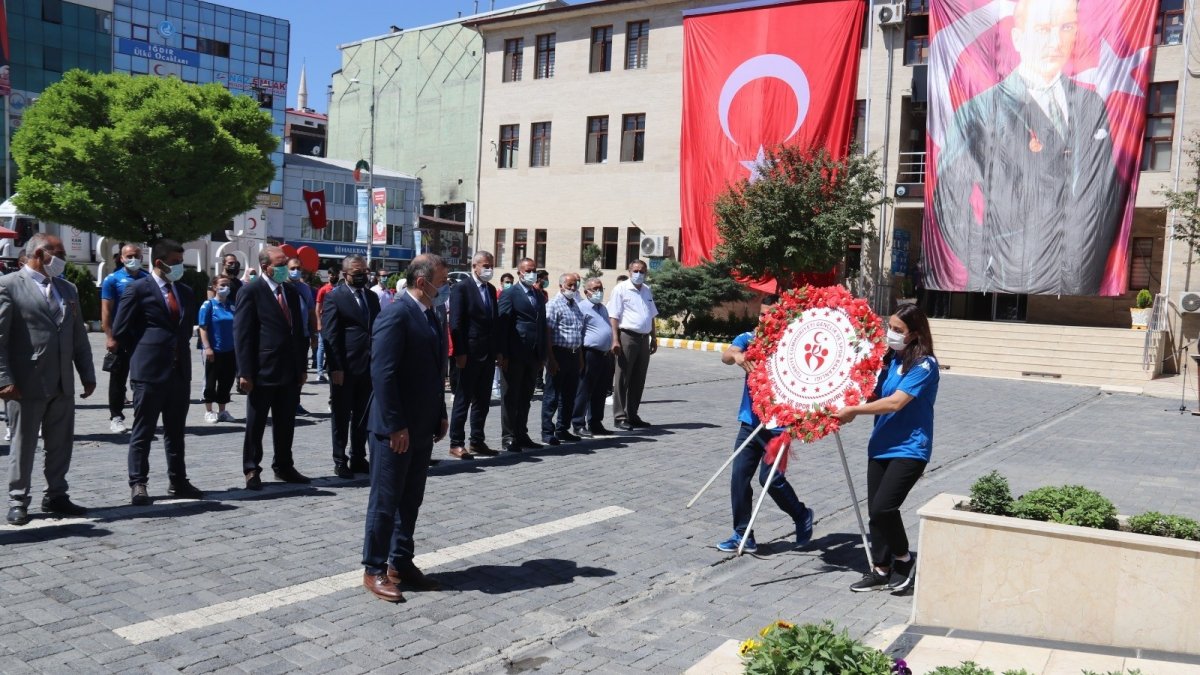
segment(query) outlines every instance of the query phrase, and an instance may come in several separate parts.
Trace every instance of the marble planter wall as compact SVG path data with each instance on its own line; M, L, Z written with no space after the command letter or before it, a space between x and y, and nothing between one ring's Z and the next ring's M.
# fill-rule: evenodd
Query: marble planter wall
M914 624L1114 646L1200 654L1200 543L1143 535L1008 518L954 510L954 505L968 498L942 493L920 508L919 568L913 614Z

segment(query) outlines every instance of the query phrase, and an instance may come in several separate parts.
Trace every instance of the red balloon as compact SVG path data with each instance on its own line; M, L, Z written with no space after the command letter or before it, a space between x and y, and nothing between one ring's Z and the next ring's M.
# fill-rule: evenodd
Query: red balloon
M314 272L318 269L319 257L315 249L308 246L301 246L297 251L297 256L301 263L303 269L310 272Z
M292 245L288 244L284 244L279 248L287 255L289 259L292 258L297 257L297 251Z

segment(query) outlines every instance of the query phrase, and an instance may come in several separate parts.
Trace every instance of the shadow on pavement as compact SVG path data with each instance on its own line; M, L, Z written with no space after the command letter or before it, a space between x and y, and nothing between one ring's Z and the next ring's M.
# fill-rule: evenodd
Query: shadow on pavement
M559 559L537 559L524 562L520 565L479 565L462 570L430 575L450 590L461 591L478 591L490 594L501 594L571 583L578 577L604 577L616 575L613 570L594 567L579 567L575 561Z
M89 538L106 536L112 534L111 530L96 527L94 523L88 522L86 523L69 523L61 525L50 525L27 529L16 529L0 531L0 546L13 544L34 543L60 538ZM34 516L33 522L37 522L38 518Z

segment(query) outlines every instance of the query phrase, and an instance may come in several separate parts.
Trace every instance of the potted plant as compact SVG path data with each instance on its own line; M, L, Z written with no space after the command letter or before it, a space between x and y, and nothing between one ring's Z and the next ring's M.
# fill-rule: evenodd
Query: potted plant
M1152 311L1153 297L1147 289L1142 289L1137 294L1135 301L1135 307L1130 308L1131 316L1131 327L1135 329L1147 329Z

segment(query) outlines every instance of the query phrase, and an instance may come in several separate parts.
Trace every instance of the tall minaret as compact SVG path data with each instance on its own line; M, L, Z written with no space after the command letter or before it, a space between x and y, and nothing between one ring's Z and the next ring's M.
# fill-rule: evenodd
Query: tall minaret
M308 96L306 78L305 66L303 63L297 93L297 107L302 110L307 108L307 100Z

